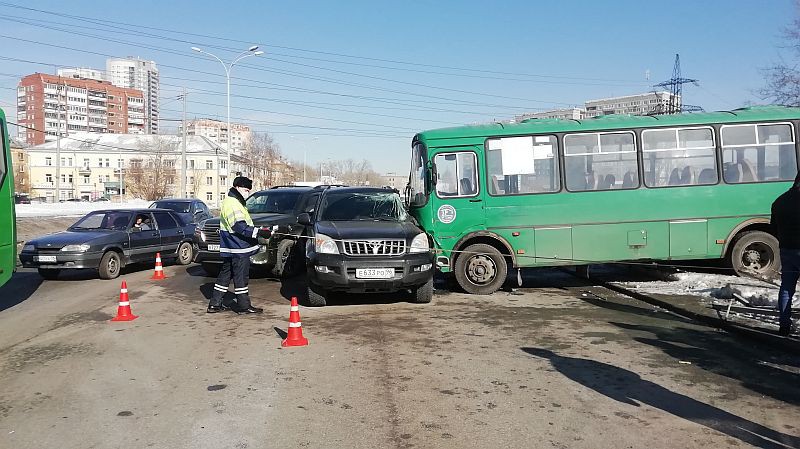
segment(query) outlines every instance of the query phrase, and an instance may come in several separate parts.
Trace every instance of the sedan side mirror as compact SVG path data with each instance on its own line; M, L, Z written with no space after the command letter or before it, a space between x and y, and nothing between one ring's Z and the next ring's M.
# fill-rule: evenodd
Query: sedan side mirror
M143 230L139 227L137 227L135 226L130 229L130 232L140 232Z
M307 213L301 213L297 218L297 222L302 225L307 226L311 225L311 218L309 214Z

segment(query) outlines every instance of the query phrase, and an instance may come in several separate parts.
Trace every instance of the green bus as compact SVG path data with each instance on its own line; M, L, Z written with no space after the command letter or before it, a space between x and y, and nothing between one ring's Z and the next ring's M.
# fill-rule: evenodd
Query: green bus
M417 133L412 142L412 160L407 195L408 209L431 238L439 271L453 273L460 286L469 293L489 294L501 287L509 271L515 268L648 260L726 259L737 274L771 275L779 270L778 244L770 229L770 205L778 195L788 189L798 170L798 127L800 123L800 108L763 106L721 112L654 116L604 116L587 119L533 119L515 123L500 123L433 130Z
M7 130L5 113L0 108L0 143L2 147L0 154L0 286L6 283L10 278L16 267L16 221L14 205L14 184L12 166L12 158L10 152L9 136Z

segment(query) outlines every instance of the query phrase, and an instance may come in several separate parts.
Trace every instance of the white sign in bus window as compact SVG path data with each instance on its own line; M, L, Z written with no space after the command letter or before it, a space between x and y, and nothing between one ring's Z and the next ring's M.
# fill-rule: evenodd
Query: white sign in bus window
M553 158L553 146L548 144L546 145L538 145L534 146L534 159L538 160L545 159L549 159Z
M529 136L521 137L501 138L501 142L502 150L501 154L502 158L503 175L531 174L535 173L534 155L533 139Z

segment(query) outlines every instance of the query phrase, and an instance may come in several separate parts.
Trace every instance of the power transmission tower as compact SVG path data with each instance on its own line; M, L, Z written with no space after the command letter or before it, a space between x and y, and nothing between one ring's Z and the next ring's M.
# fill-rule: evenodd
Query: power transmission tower
M672 114L684 112L692 112L703 111L702 107L683 104L682 99L682 88L683 84L691 83L698 87L698 80L685 78L681 77L680 61L679 54L676 54L672 78L666 81L654 85L653 87L656 89L660 88L669 90L671 95L666 106L659 103L652 115L668 114Z

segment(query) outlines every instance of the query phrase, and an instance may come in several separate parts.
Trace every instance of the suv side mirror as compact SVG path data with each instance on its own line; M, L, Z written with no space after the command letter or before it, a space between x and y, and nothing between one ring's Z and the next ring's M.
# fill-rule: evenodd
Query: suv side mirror
M307 226L311 225L311 216L307 213L301 213L297 218L297 222L302 225Z
M134 226L134 227L131 228L130 231L131 232L135 233L140 232L143 230L139 227Z

